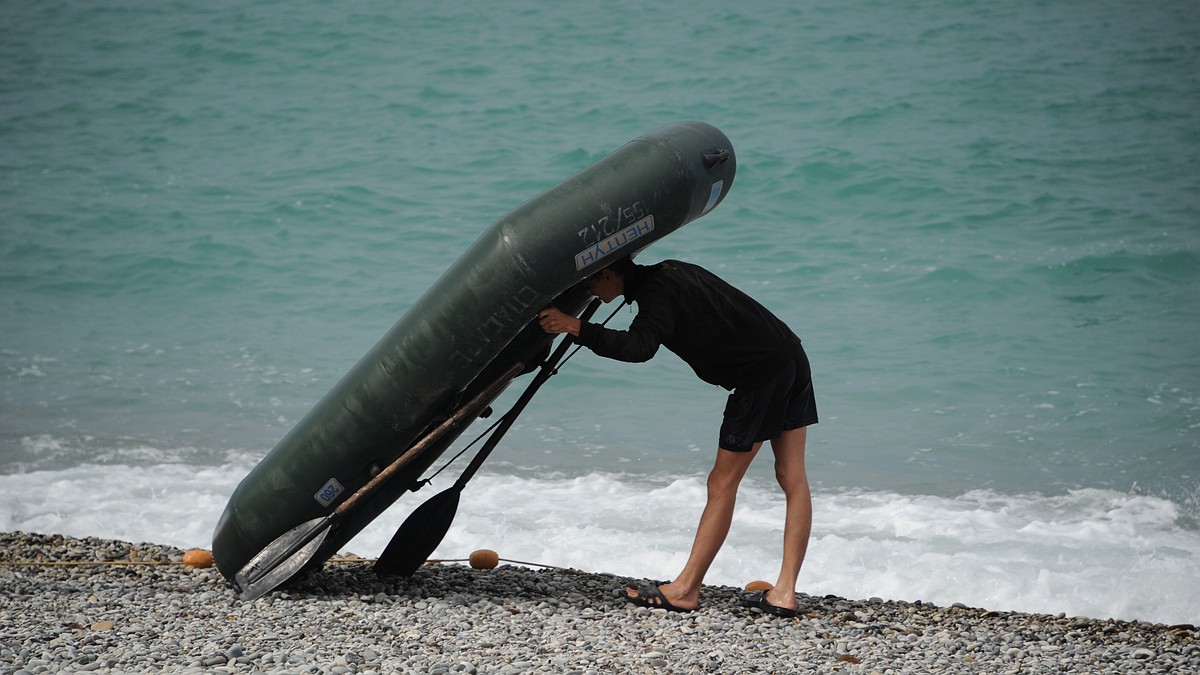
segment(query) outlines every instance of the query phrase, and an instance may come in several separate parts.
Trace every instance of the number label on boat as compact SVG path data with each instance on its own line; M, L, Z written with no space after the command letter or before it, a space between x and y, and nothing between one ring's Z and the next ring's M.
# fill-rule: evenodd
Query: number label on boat
M654 231L654 218L652 214L618 231L614 234L588 247L575 255L576 270L581 270L596 263L616 252L627 247L637 240Z
M314 499L324 507L328 507L336 500L338 496L344 492L344 487L334 478L330 478L328 482L314 495Z

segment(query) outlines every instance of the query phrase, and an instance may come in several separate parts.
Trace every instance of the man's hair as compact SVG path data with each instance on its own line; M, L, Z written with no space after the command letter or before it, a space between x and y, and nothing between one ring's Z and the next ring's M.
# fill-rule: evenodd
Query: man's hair
M624 256L605 268L610 269L623 277L624 277L634 268L635 264L630 256Z

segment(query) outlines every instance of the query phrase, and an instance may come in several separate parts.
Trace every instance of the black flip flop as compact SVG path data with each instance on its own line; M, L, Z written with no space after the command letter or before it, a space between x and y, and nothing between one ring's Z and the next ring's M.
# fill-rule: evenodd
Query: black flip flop
M779 606L773 605L767 600L765 591L760 591L744 597L741 604L745 607L749 608L753 611L757 611L766 613L783 618L796 618L798 611Z
M662 609L673 612L688 613L696 611L700 608L682 608L674 605L670 602L656 585L642 585L635 587L630 585L625 588L637 591L637 596L631 596L626 591L625 599L635 605L652 609Z

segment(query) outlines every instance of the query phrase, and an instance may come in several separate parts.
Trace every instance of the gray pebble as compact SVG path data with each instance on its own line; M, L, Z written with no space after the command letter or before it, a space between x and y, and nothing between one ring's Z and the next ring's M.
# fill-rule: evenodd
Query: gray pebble
M739 605L743 590L726 587L704 587L701 612L682 614L634 607L622 600L624 578L573 571L506 566L478 571L459 565L424 566L408 580L376 577L367 562L334 564L252 603L239 600L221 574L179 566L0 567L0 672L35 675L45 672L272 672L376 675L389 672L462 673L756 672L1041 673L1200 672L1200 638L1195 627L994 612L957 605L941 609L931 604L800 595L801 617L791 620L752 614ZM12 560L128 560L134 548L139 560L178 560L183 552L172 547L19 533L0 533L0 548ZM114 622L111 630L92 630L106 620Z

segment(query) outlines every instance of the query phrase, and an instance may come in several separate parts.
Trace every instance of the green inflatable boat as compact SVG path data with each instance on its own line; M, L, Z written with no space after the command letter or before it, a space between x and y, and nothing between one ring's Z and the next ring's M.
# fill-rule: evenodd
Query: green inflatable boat
M720 130L700 122L680 122L638 137L575 175L511 210L488 228L384 336L251 471L235 489L216 527L212 549L218 569L247 597L258 597L306 568L319 566L407 491L417 489L422 475L514 379L543 365L553 338L539 329L535 313L550 305L579 316L590 299L580 282L608 264L632 254L713 209L729 192L737 166L730 141Z

